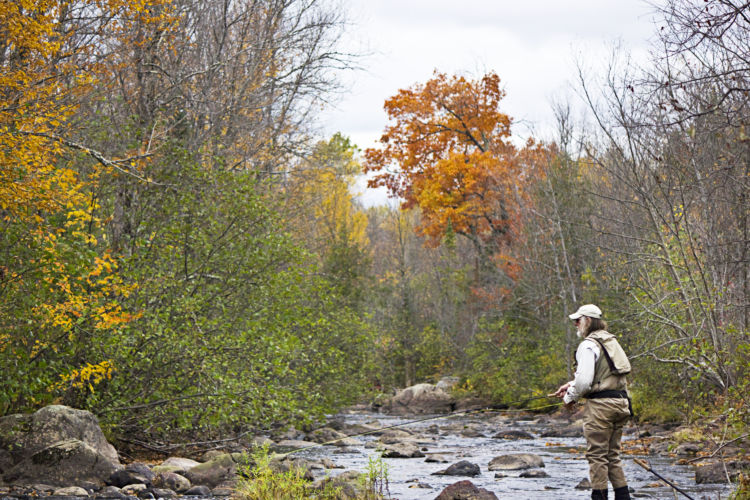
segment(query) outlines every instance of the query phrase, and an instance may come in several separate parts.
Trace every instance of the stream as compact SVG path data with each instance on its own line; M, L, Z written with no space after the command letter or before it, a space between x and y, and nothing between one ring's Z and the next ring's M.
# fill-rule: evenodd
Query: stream
M562 499L590 499L591 491L574 489L581 480L588 477L588 466L583 454L585 443L584 437L563 438L540 437L541 433L549 429L551 425L538 422L535 417L503 417L494 412L475 416L457 416L414 423L404 427L419 438L425 458L401 458L382 459L387 465L388 490L391 499L433 499L449 484L468 479L478 487L486 489L496 494L498 498L521 497L526 500L557 498ZM640 455L649 460L653 469L688 493L695 499L726 500L732 490L731 486L718 484L696 485L691 466L675 464L675 458ZM344 468L327 471L332 477L345 470L367 471L369 461L379 456L374 447L377 435L357 436L362 445L345 447L325 446L299 452L300 456L313 459L328 458ZM488 463L496 456L514 453L532 453L542 457L547 478L520 478L521 471L501 471L505 477L495 478L496 471L488 471ZM636 498L675 499L675 493L651 474L634 463L630 454L624 457L625 474ZM370 413L338 415L347 424L361 424L377 422L385 427L420 419L388 416ZM466 460L479 466L482 473L474 477L431 475L461 460ZM496 439L491 437L501 430L520 430L533 434L533 439L514 440ZM447 463L428 463L426 458L437 453L446 459ZM634 429L627 428L623 441L635 438Z

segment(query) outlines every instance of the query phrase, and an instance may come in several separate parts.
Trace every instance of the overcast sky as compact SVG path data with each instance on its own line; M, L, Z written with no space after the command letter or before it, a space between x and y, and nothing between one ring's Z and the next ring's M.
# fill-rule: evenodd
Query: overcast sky
M348 136L362 149L374 146L387 121L383 108L384 101L402 88L427 81L435 69L450 74L460 73L475 77L494 70L499 76L507 95L501 104L502 110L514 118L517 136L549 138L553 125L551 102L572 94L571 88L576 78L576 59L593 68L605 63L617 42L637 61L646 59L649 41L655 33L652 8L641 0L404 0L341 0L351 24L344 40L344 48L366 54L356 62L364 69L347 73L344 78L347 91L325 116L324 129L327 134L339 131ZM362 193L369 204L383 196L375 193Z

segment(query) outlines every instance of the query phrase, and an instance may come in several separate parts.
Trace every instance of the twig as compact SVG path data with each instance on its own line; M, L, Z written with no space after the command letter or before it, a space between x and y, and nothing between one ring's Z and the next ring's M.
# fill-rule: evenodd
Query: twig
M712 454L705 456L697 457L693 459L687 461L687 463L697 462L698 461L714 457L721 449L734 442L741 440L750 436L750 432L727 442L718 447Z

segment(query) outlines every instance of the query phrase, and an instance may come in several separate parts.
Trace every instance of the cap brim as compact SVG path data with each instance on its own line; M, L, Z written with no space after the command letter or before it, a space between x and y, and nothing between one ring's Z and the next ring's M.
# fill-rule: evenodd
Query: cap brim
M570 314L569 317L572 320L574 320L578 319L584 315L576 311L576 313Z

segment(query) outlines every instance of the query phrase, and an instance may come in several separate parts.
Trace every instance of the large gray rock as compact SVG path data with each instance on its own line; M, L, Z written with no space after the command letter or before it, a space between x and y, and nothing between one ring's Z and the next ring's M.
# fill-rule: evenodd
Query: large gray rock
M52 405L41 409L30 415L11 415L0 419L0 449L8 451L16 463L53 443L70 439L76 439L85 443L94 449L104 458L119 465L118 455L114 447L108 443L100 428L97 417L88 411L74 409L66 406Z
M446 487L434 500L498 500L497 496L493 493L485 489L481 489L474 485L471 481L463 480Z
M32 478L41 480L46 477L61 477L59 471L74 471L79 465L91 462L99 475L95 476L82 471L75 473L75 477L83 478L100 485L115 470L121 467L116 450L105 438L99 426L98 419L91 412L58 405L52 405L41 409L33 414L15 414L0 418L0 474L6 482L14 481L19 482ZM63 486L73 484L72 480L59 479L55 484ZM38 476L34 477L23 470L30 466ZM57 470L44 471L44 464L54 464L49 466ZM35 462L29 463L34 456Z
M499 456L492 459L488 466L488 470L492 471L501 470L522 470L532 468L544 467L543 459L538 455L523 453L518 454L512 454Z
M455 407L456 402L453 397L442 389L432 384L418 384L404 389L400 391L388 401L384 404L384 410L391 413L400 415L421 414L429 414L450 413Z
M3 475L3 480L8 483L16 483L27 484L39 482L57 486L65 486L79 484L85 481L100 485L116 471L120 465L109 460L88 444L76 439L70 439L57 442L38 451L14 466Z

